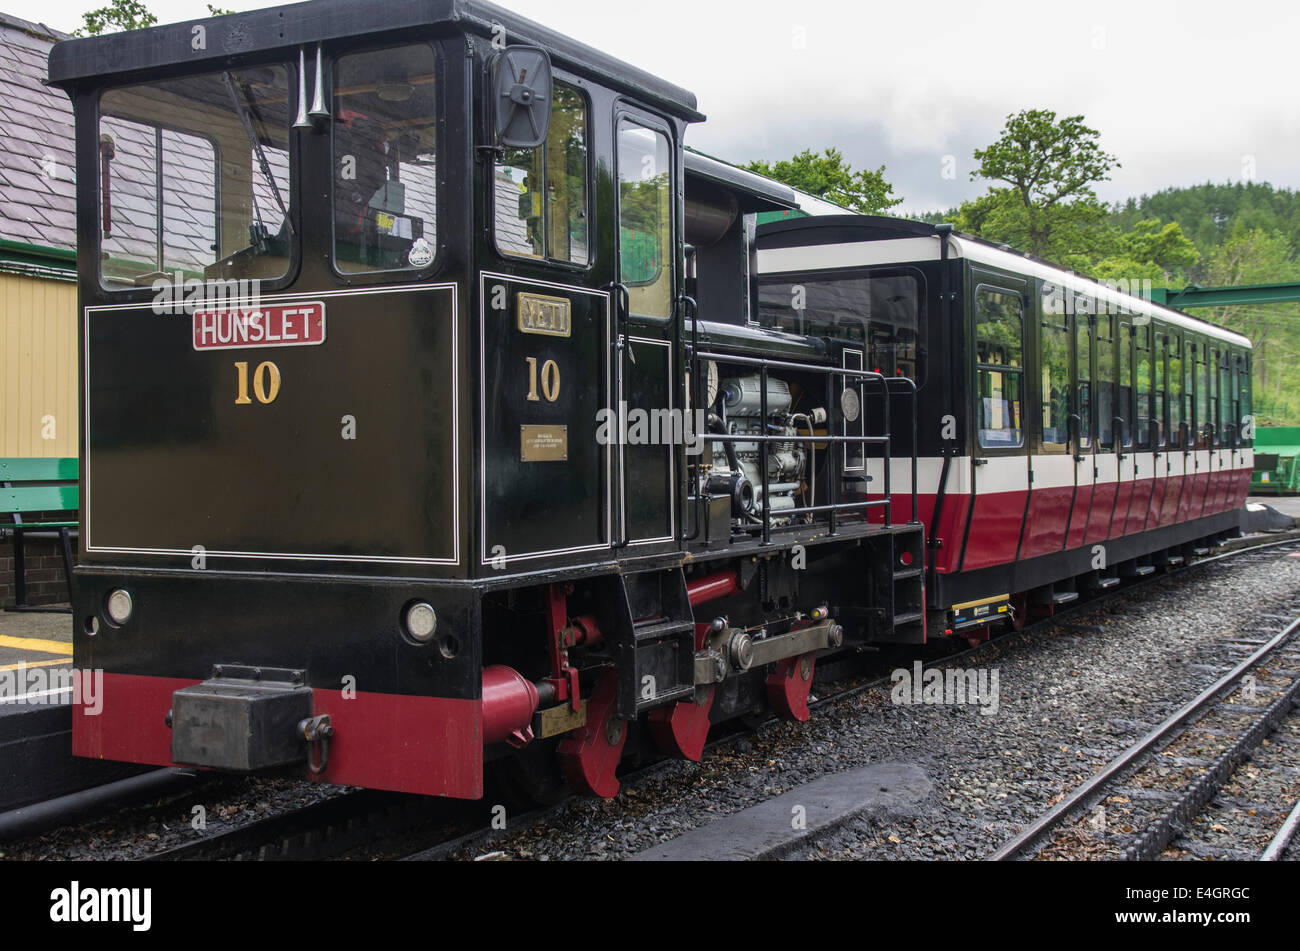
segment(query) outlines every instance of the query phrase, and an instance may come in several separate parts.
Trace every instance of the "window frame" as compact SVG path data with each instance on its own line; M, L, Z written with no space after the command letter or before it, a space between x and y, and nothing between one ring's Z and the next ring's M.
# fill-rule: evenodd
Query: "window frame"
M1025 455L1030 449L1030 429L1026 413L1028 406L1026 384L1028 379L1025 342L1027 317L1034 320L1037 309L1025 302L1026 290L1018 290L991 282L999 278L995 273L977 276L971 295L971 318L973 322L971 357L974 366L972 415L973 419L973 447L979 455ZM980 296L982 290L1015 298L1020 308L1019 365L982 363L979 358ZM981 404L980 385L982 372L1012 374L1018 378L1019 427L1019 441L1014 445L986 445L980 424Z
M1053 314L1042 310L1040 293L1040 313L1038 317L1037 354L1037 371L1034 376L1037 386L1037 412L1035 416L1035 440L1040 453L1062 455L1071 453L1071 417L1080 415L1076 412L1077 345L1075 329L1068 313ZM1064 368L1065 372L1065 404L1064 439L1060 442L1047 442L1043 410L1050 405L1050 393L1044 392L1043 383L1043 373L1047 369L1046 352L1046 342L1049 333L1061 335L1065 346Z
M503 250L500 244L496 212L497 190L496 170L498 166L495 156L491 162L491 182L489 208L490 247L499 260L515 265L524 263L576 273L590 272L596 265L598 256L597 217L599 204L596 192L595 157L593 121L595 110L591 93L583 79L565 72L553 69L553 85L563 85L573 90L582 101L585 114L584 146L585 150L584 175L586 212L588 229L587 260L581 264L554 258L546 254L537 257ZM536 147L545 149L544 145Z
M860 279L912 278L915 282L917 308L916 313L915 340L917 375L913 380L919 392L927 383L930 359L928 309L929 284L924 270L915 264L904 263L883 265L765 273L757 275L758 294L753 311L760 317L746 325L768 331L847 341L864 350L864 360L869 360L872 352L869 338L861 342L832 334L818 332L809 325L802 330L773 326L762 320L762 290L764 286L779 285L801 285Z
M439 41L427 39L394 43L371 43L325 50L326 93L331 112L326 164L329 189L326 215L329 225L329 234L325 248L331 274L345 285L390 283L396 278L405 281L420 281L428 279L443 267L447 251L447 242L442 228L435 224L435 240L431 243L434 253L431 262L423 268L397 268L344 271L338 267L335 204L336 133L337 123L334 113L338 104L335 98L340 61L346 57L409 47L424 46L432 51L437 76L435 87L435 194L434 198L435 222L445 221L447 213L447 169L449 165L447 131L447 112L448 61Z
M625 120L664 137L668 153L668 215L669 225L665 258L670 264L668 314L663 316L638 312L629 307L626 318L629 323L645 326L668 327L677 313L683 263L678 260L680 247L678 218L683 197L680 165L682 160L674 129L669 122L657 114L624 99L618 99L612 110L613 163L612 178L614 191L613 222L614 253L613 258L613 274L615 284L626 284L622 280L622 216L621 179L619 175L620 151L620 126ZM645 287L651 284L626 285Z
M103 194L102 156L98 143L104 116L102 101L105 94L135 87L155 85L231 72L262 68L282 68L285 72L287 89L291 98L299 83L297 64L287 59L266 59L232 65L225 69L168 73L150 79L105 86L95 90L93 104L93 132L97 159L95 167L95 206L94 227L95 283L101 292L127 298L134 296L150 299L158 292L152 285L128 285L106 281L104 273ZM302 157L299 142L292 125L285 126L288 159L287 216L291 229L285 272L274 279L258 278L263 292L284 289L296 279L300 269L303 251L300 189L302 170ZM214 159L213 176L213 222L219 229L222 192L221 183L221 168L224 158L220 143L205 129L185 129L164 123L147 123L153 128L202 139L211 145ZM165 206L160 204L158 210L160 228L165 218ZM226 279L204 277L205 281Z

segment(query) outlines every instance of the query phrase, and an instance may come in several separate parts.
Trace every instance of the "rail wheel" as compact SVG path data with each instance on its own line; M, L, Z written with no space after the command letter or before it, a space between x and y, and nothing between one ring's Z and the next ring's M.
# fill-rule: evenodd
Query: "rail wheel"
M663 753L696 762L700 761L710 726L709 716L715 693L714 685L697 687L695 700L676 703L653 710L648 717L649 729L657 747Z
M558 758L562 769L571 787L579 793L609 798L617 795L620 785L615 775L627 737L629 724L615 716L616 673L611 669L600 681L587 704L587 724L575 731L560 744Z
M810 715L807 702L812 687L815 662L815 654L810 652L796 657L787 658L779 662L766 681L768 703L775 714L783 719L801 722L807 721Z

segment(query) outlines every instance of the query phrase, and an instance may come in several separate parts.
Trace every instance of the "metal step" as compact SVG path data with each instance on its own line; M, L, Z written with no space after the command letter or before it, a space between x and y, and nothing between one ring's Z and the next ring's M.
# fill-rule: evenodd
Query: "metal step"
M918 611L903 614L895 615L894 620L895 627L918 622L922 620L924 616L923 612Z
M1136 565L1125 569L1124 574L1127 577L1131 577L1136 578L1145 577L1154 573L1156 569L1152 566L1144 565Z
M688 632L694 635L694 622L675 619L664 619L660 618L642 622L636 622L633 628L634 636L637 643L659 640L669 636Z
M1094 589L1105 590L1120 584L1121 579L1114 577L1100 577L1092 581L1089 586Z

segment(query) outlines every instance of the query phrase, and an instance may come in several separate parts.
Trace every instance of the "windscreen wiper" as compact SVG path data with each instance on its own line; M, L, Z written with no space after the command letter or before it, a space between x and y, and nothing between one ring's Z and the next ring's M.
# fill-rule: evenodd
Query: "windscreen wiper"
M257 157L259 165L266 181L270 184L275 200L289 233L294 233L291 220L261 142L254 129L249 111L245 104L247 97L241 97L236 90L234 81L230 71L225 71L223 76L226 87L250 143ZM260 249L267 235L267 230L261 216L256 197L256 190L250 181L250 193L257 225L257 240L252 243Z

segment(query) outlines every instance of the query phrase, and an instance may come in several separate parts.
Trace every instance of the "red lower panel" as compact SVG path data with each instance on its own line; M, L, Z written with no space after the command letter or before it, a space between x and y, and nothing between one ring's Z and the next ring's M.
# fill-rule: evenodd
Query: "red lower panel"
M1128 514L1133 495L1134 483L1130 480L1118 482L1114 509L1108 534L1109 539L1121 537L1127 533L1127 522Z
M1152 486L1149 498L1145 523L1141 530L1151 530L1159 527L1168 478L1162 476L1152 480Z
M1020 546L1020 557L1023 559L1060 551L1063 547L1074 494L1074 487L1038 489L1031 491L1024 536Z
M1022 491L977 495L972 514L968 540L962 570L967 571L1015 560L1021 532L1027 492Z
M1185 480L1183 476L1171 476L1165 480L1163 502L1159 517L1159 526L1167 526L1173 524L1176 519L1180 498Z
M1072 513L1065 547L1069 549L1079 547L1083 544L1089 521L1094 488L1091 482L1078 487L1074 496Z
M430 795L472 799L482 797L481 701L357 692L355 698L345 699L339 690L313 689L315 715L330 714L335 733L329 747L328 767L322 776L303 776L331 783ZM80 705L74 706L72 752L78 756L166 766L171 766L171 732L163 720L172 703L172 693L199 681L123 674L105 674L100 715L84 714Z
M1209 482L1209 473L1202 471L1196 471L1193 476L1191 482L1191 490L1187 518L1194 519L1201 517L1205 508L1206 495Z
M1117 491L1117 483L1102 483L1095 486L1091 504L1087 531L1084 544L1092 544L1106 539L1110 536L1111 521L1115 506Z
M1125 534L1136 534L1145 530L1153 486L1153 479L1142 479L1134 482L1126 525Z

